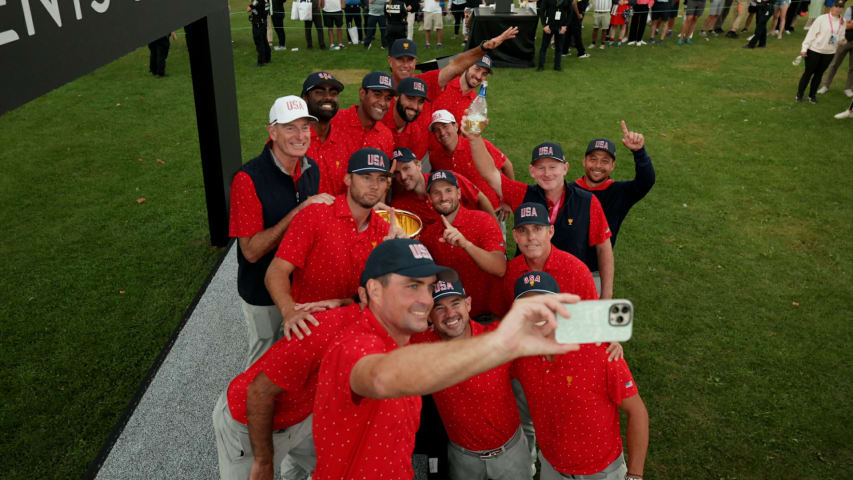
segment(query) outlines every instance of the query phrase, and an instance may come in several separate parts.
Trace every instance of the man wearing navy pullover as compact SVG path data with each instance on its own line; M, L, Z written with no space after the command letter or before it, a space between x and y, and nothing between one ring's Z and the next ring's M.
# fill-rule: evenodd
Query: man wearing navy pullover
M622 143L633 153L635 166L635 179L628 181L613 181L610 176L615 167L615 143L608 139L602 138L593 140L589 143L583 162L585 175L575 181L573 185L577 188L593 193L600 202L612 233L610 240L614 247L620 227L631 207L643 198L651 189L655 182L655 172L651 160L644 147L644 135L629 131L623 120L621 124L623 132Z

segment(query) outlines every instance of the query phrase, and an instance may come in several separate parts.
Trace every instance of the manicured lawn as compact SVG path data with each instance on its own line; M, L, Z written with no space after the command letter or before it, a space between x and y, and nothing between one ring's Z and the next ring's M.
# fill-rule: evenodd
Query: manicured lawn
M490 78L488 138L507 154L523 179L532 146L547 140L560 142L570 160L570 177L582 175L579 161L588 140L598 136L620 137L619 120L645 135L657 172L657 184L626 220L616 250L616 296L631 298L638 312L634 338L624 348L653 420L647 478L843 478L853 465L848 414L841 402L852 396L850 359L844 349L853 339L849 313L853 190L844 185L853 173L850 144L853 122L831 118L850 102L841 92L844 72L817 106L792 101L801 69L790 65L803 34L778 39L770 38L767 50L741 50L744 40L717 38L692 45L593 50L591 59L564 58L564 72L502 69ZM3 352L0 418L3 478L78 478L93 459L220 254L209 242L188 61L182 33L171 51L165 80L149 76L145 47L0 118L0 197L6 240L2 245L0 346ZM356 101L361 77L370 70L388 69L382 50L349 46L341 51L306 51L300 23L288 21L288 45L300 51L274 52L271 66L258 68L242 2L231 3L243 160L261 152L269 107L276 96L298 94L307 73L329 69L347 85L340 102L343 109ZM616 178L632 177L631 156L619 145ZM444 53L455 53L461 46L447 38Z

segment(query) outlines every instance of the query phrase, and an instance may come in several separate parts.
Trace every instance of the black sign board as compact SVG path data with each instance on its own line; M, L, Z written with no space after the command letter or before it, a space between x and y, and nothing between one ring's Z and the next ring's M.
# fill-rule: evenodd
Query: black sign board
M227 202L230 179L241 163L229 14L226 0L0 0L0 115L116 59L153 40L184 27L191 66L211 238L213 245L224 245L227 241Z

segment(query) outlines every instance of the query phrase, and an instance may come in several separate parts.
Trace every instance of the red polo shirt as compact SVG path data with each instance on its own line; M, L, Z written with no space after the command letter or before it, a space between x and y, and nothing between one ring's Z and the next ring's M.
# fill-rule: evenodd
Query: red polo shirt
M510 440L520 425L519 413L511 385L509 372L510 364L506 363L470 378L458 384L432 394L446 430L451 441L466 449L475 451L492 450L500 447ZM435 331L430 330L413 337L413 342L425 343L442 341ZM498 328L497 322L484 326L474 321L470 322L472 337Z
M307 155L316 161L320 167L321 176L319 192L339 195L347 191L342 179L346 174L350 156L358 149L368 147L380 149L391 158L394 147L394 138L390 130L381 122L376 122L372 128L365 129L362 125L357 112L357 105L340 111L331 119L329 138L319 147L319 152L313 151L315 140L319 145L319 139L312 128L312 140Z
M576 257L552 245L550 254L545 263L543 270L553 276L556 280L561 293L569 293L577 295L583 300L593 300L598 299L597 289L590 271L587 266ZM501 316L506 313L514 300L514 289L515 283L520 276L531 270L523 254L517 256L508 262L506 273L503 278L503 291L499 299L495 298L493 308L498 308L497 314Z
M428 149L429 132L428 128L431 114L427 114L427 104L425 104L422 112L414 122L407 123L403 131L398 131L394 116L394 111L396 107L397 96L392 101L388 111L381 122L391 131L394 141L394 148L406 148L412 151L418 159L423 159Z
M445 229L443 222L436 222L424 229L420 237L421 242L428 248L437 264L451 267L458 272L461 282L472 301L471 318L490 312L489 303L492 290L499 291L500 278L490 274L481 269L464 249L439 241ZM452 224L456 228L470 241L475 245L489 252L498 251L505 255L505 245L502 233L495 218L489 214L460 207L459 211Z
M336 196L345 192L346 188L343 182L347 169L350 154L348 144L336 128L331 127L326 140L322 143L315 129L311 125L311 139L309 148L305 155L315 160L320 170L320 183L318 193L329 193Z
M360 233L347 203L345 195L339 195L333 205L311 204L295 215L278 248L275 256L296 265L291 282L291 294L296 304L338 298L350 298L356 293L362 271L370 252L389 232L390 225L377 214L371 213L367 228Z
M594 194L591 199L590 208L590 219L588 244L591 246L599 244L610 238L612 234L608 224L600 202ZM524 198L527 191L528 185L522 182L511 180L504 176L501 176L501 187L504 201L514 210L524 202ZM548 200L548 208L553 218L557 218L554 214L554 209L562 208L562 204L556 204ZM565 191L562 199L565 200Z
M230 197L229 236L234 237L250 237L264 230L263 208L255 190L254 183L249 175L242 171L238 171L232 181Z
M460 81L460 77L456 76L446 85L444 90L432 104L433 112L442 109L447 110L453 114L458 124L461 124L465 110L469 108L471 104L476 97L480 87L471 90L467 93L463 94L461 88Z
M421 398L416 396L379 400L361 397L353 392L350 385L351 372L356 363L367 355L388 353L399 347L378 322L369 309L365 309L362 318L343 333L326 354L321 364L315 401L312 427L317 457L317 466L312 478L316 480L363 479L411 479L414 475L411 459L420 416Z
M304 420L312 412L320 363L328 347L344 327L354 322L361 315L357 303L349 306L320 312L313 314L320 324L311 328L312 334L301 340L280 339L261 357L244 372L235 378L228 387L227 399L232 418L241 423L247 424L246 409L248 387L259 373L263 372L273 383L286 390L275 397L275 406L273 422L273 431L289 427Z
M412 191L407 191L400 187L395 183L392 197L391 206L397 209L405 210L416 214L422 220L424 227L432 224L440 220L439 215L432 205L428 195L422 198ZM460 188L462 197L460 203L465 207L474 210L479 209L478 197L479 189L469 180L460 174L455 174ZM424 174L425 181L427 182L429 174Z
M639 393L625 359L609 362L606 350L608 344L599 345L585 344L577 351L557 356L552 363L540 356L519 358L512 363L511 372L522 384L536 431L537 441L543 455L559 473L574 475L589 475L600 472L616 459L623 451L618 408L624 400Z
M433 171L441 169L450 170L460 173L469 179L488 197L494 208L499 207L499 198L497 194L480 175L473 163L471 153L470 140L459 135L457 146L453 153L449 153L439 145L435 148L430 147L430 164ZM496 168L500 169L507 157L498 149L488 141L484 140L485 145L495 164ZM506 177L502 176L502 182L509 181Z

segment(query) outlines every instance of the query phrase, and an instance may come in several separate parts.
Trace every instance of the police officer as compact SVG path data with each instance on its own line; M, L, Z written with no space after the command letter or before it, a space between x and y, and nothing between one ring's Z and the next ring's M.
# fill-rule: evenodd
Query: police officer
M404 0L389 0L385 7L385 15L388 20L388 24L386 32L386 40L388 46L393 45L394 41L398 39L406 38L407 32L407 6Z

